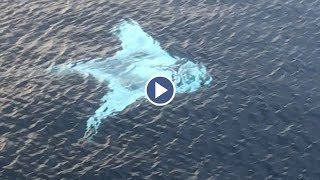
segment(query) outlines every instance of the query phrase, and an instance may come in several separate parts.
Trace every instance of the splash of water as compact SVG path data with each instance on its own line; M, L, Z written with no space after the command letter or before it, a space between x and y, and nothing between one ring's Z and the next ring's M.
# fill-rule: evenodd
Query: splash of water
M52 68L57 72L75 72L81 74L90 75L101 81L105 81L108 85L108 92L101 98L101 105L87 121L87 126L85 138L89 138L96 133L102 121L108 117L117 113L123 110L138 99L144 96L144 87L146 82L153 76L160 75L171 78L175 83L177 93L181 93L194 92L203 85L207 85L213 80L208 74L204 66L193 62L186 59L169 55L166 51L161 48L160 44L145 32L141 28L138 23L132 20L120 22L112 31L121 43L122 50L118 51L113 57L103 59L101 58L74 62L67 64L58 65Z

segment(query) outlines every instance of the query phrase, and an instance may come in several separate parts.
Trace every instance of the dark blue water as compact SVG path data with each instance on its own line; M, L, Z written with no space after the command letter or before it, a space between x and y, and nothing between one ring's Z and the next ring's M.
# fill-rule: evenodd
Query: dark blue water
M320 1L225 1L193 0L153 1L149 0L97 1L72 0L68 1L10 1L2 0L0 6L0 179L271 179L320 179L320 37ZM128 17L137 21L145 31L154 37L169 54L188 58L203 64L213 78L213 84L188 94L178 94L170 104L161 108L152 105L146 101L137 101L115 116L109 117L99 126L99 131L90 143L82 138L86 128L86 121L100 105L101 99L108 89L105 83L97 81L93 78L71 74L64 76L57 76L45 70L50 66L73 62L78 59L88 58L111 57L120 49L120 44L110 32L111 27Z

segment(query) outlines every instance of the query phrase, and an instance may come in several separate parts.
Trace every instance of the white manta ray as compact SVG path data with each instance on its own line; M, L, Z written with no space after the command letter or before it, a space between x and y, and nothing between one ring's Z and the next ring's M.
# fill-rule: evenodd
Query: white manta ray
M122 50L118 51L113 57L84 60L55 66L50 69L57 73L63 71L69 73L76 73L88 75L88 74L101 81L106 81L108 86L108 90L101 100L101 105L87 121L87 129L84 137L89 138L96 133L101 122L109 116L121 111L138 99L145 96L144 90L145 84L150 78L156 75L161 75L171 78L175 83L177 93L194 92L203 85L208 85L212 79L208 74L205 67L182 58L172 56L162 49L158 42L145 32L141 28L138 23L132 20L122 22L112 30L121 42Z

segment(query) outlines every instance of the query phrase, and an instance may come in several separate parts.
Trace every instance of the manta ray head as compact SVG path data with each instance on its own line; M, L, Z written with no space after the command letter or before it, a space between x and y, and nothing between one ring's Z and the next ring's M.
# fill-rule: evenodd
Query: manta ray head
M178 70L173 75L173 80L175 83L178 94L179 93L193 92L200 88L201 86L210 84L212 80L212 77L208 75L208 74L205 67L201 64L197 64L190 61L188 61L180 66L179 66Z

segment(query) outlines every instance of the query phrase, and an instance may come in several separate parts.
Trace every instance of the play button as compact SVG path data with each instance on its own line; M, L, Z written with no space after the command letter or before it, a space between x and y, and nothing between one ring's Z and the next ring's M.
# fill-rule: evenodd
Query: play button
M149 101L153 104L159 106L163 106L169 103L173 100L175 93L175 87L173 82L168 78L161 76L157 76L152 78L146 83L145 90L146 96Z
M157 98L163 94L168 91L167 89L160 85L156 82L155 83L155 98Z

